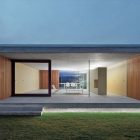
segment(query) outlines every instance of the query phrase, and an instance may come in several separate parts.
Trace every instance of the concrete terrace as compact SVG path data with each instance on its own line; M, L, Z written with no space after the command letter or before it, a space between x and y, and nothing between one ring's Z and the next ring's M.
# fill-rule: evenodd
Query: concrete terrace
M107 96L97 95L93 95L89 97L88 95L52 95L52 97L11 97L0 101L0 104L14 103L18 104L25 103L37 103L41 104L54 103L74 103L72 104L79 103L92 103L90 104L95 103L124 103L122 104L129 103L140 103L140 101L138 100L127 97L121 96Z

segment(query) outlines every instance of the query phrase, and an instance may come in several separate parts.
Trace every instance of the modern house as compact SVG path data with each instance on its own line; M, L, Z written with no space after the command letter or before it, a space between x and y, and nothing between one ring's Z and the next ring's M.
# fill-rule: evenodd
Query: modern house
M41 0L43 1L34 0L26 1L18 0L13 1L1 1L2 8L0 8L0 113L1 110L5 111L5 105L7 105L10 109L11 105L21 107L20 110L24 110L23 107L28 108L34 104L59 107L94 107L101 108L112 107L116 108L120 107L133 108L140 108L140 32L140 1L136 0L131 1L113 0L81 0L77 1L73 0L63 0L59 1L55 0Z

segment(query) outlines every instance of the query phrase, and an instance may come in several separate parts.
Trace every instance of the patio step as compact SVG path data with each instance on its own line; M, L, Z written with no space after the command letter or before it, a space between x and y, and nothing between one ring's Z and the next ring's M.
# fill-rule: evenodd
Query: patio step
M140 112L140 103L47 103L43 108L42 113L53 112L126 112L135 113Z
M1 103L0 106L0 115L24 115L39 116L44 112L57 112L61 111L67 112L71 112L75 111L80 112L100 112L107 110L105 111L112 111L117 110L115 111L122 112L128 110L128 113L131 109L131 112L136 111L136 112L140 112L140 103Z
M140 108L140 103L46 103L44 106L47 108Z
M42 110L42 106L38 105L26 104L28 105L15 104L17 105L13 104L2 104L4 105L0 105L0 115L27 115L36 116L41 115Z

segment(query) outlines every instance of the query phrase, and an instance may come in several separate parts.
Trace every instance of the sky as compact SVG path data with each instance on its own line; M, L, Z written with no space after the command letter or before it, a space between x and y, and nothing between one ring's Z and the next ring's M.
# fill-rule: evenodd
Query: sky
M0 0L0 44L140 44L140 0Z

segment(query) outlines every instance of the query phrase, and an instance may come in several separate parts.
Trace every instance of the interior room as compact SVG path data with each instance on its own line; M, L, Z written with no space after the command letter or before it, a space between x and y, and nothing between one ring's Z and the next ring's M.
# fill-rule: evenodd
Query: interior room
M20 62L16 62L15 65L15 94L48 94L48 64L46 63L34 63Z
M99 60L95 63L94 59L93 62L91 59L90 72L90 90L91 94L93 93L99 95L116 96L127 96L127 61L129 60L125 59L127 60L120 60L116 61L112 60L109 61Z

